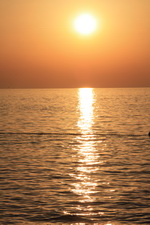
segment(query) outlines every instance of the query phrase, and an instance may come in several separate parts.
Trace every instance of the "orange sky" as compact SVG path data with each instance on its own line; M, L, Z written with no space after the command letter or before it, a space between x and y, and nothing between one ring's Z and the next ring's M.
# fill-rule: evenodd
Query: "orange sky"
M15 88L23 88L76 87L135 87L150 86L150 0L98 0L57 0L53 1L47 0L0 0L0 88L10 87ZM82 12L86 12L90 13L96 17L99 24L98 28L95 33L89 36L82 36L76 32L73 26L74 19Z

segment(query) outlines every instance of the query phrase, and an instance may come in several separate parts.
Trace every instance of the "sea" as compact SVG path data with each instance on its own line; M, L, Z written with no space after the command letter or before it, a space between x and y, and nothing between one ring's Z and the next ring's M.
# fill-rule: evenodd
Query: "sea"
M150 131L150 88L70 88L66 89L0 89L0 202L0 225L48 225L52 224L61 225L65 224L76 225L86 225L90 224L99 225L123 225L150 224L150 136L148 135Z

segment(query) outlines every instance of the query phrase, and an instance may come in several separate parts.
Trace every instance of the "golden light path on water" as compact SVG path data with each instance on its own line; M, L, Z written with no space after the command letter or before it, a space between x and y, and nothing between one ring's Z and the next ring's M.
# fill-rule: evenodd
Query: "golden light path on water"
M92 216L101 216L105 213L98 211L100 212L95 212L92 203L96 201L97 192L96 188L98 185L98 177L97 175L99 168L100 163L102 163L98 152L95 146L95 136L92 129L92 126L94 122L94 104L95 100L93 88L80 88L78 92L79 104L79 112L78 127L82 135L77 137L76 136L76 140L79 144L75 147L75 151L77 151L78 165L76 168L76 174L70 174L77 182L72 183L72 187L71 191L78 196L79 202L78 206L76 206L76 211L77 211L76 215L89 217ZM85 223L76 223L76 225L85 225ZM108 222L104 225L113 225L112 223ZM100 223L94 223L94 225L98 225Z
M93 119L94 109L94 98L93 89L91 88L81 88L78 93L79 101L79 107L80 115L78 121L78 125L80 132L82 135L77 137L77 140L79 144L77 148L78 160L78 165L76 169L77 173L75 176L76 182L72 184L73 186L72 191L77 195L80 197L80 203L76 209L79 213L80 216L89 216L94 214L92 205L90 204L94 201L94 197L95 189L98 184L96 178L93 177L93 173L94 175L98 169L99 168L95 165L99 163L99 157L94 146L94 136L92 130Z
M82 134L86 134L92 132L91 127L92 127L93 119L93 103L94 105L93 89L91 88L80 88L79 91L79 101L80 113L80 117L78 123L78 127L79 127Z
M77 193L81 193L83 198L80 202L91 202L94 200L91 196L91 194L95 192L95 187L97 186L97 182L96 182L91 178L91 174L95 172L96 172L97 168L93 165L97 164L97 157L98 157L95 153L93 136L92 132L93 116L94 98L93 93L93 89L91 88L82 88L80 89L79 90L79 99L80 115L78 123L78 127L79 127L82 134L82 136L78 138L81 144L78 150L79 158L79 166L77 167L78 175L77 180L78 178L81 182L76 186L75 192Z

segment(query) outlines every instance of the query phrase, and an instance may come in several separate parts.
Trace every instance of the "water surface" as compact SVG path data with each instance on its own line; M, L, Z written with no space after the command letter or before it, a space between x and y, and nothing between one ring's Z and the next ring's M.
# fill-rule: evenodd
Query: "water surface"
M58 224L74 224L78 225L91 224L109 225L132 224L149 224L150 218L150 166L149 168L150 158L149 154L150 148L150 139L147 134L150 130L150 88L140 89L60 89L0 90L0 155L1 173L0 177L1 185L1 215L0 220L1 224L39 225Z

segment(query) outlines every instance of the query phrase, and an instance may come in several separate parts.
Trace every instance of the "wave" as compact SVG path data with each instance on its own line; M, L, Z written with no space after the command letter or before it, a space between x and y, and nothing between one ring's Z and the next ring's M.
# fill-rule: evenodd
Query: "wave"
M46 132L0 132L0 135L35 135L44 136L45 135L58 136L60 135L65 136L63 135L68 136L100 136L105 137L103 136L107 137L111 136L124 137L143 137L147 135L139 134L127 134L111 133L86 133L88 134L80 133L62 133Z
M52 136L57 135L57 136L60 135L81 135L83 134L77 133L55 133L49 132L51 133L47 132L0 132L0 135L54 135Z
M75 222L80 223L78 222L83 223L91 223L92 221L87 219L87 218L82 217L77 215L64 215L60 216L56 218L52 219L52 221L63 222L63 223L66 222Z

